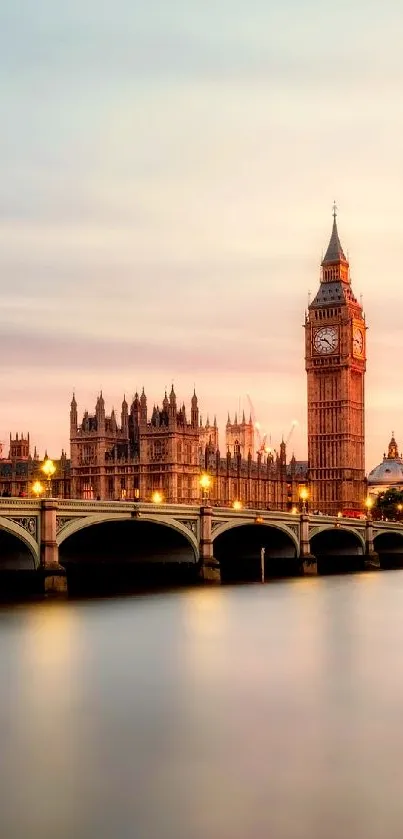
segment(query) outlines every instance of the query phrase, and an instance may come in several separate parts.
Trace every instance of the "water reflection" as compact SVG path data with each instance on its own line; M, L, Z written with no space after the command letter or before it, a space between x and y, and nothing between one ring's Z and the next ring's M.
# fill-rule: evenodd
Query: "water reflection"
M234 588L192 589L147 597L40 604L0 609L0 692L0 809L3 836L17 837L148 837L159 839L263 839L334 839L363 835L367 839L400 838L403 809L400 792L400 768L403 737L400 724L403 690L401 671L403 574L393 573L271 583Z

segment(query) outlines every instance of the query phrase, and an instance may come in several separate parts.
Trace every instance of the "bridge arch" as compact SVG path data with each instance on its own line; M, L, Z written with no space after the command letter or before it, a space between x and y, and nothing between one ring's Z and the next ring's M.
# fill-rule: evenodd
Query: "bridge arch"
M27 563L27 570L35 570L39 567L40 563L39 546L34 537L24 528L15 521L0 516L0 530L14 537L17 541L22 542L25 547L28 551L28 560L32 560L32 567L28 561Z
M197 563L199 558L199 546L195 534L185 525L177 520L167 516L165 517L141 514L139 517L134 517L130 514L98 514L82 517L80 516L73 519L61 528L57 536L57 543L59 547L70 537L82 530L98 525L109 523L132 522L137 523L141 526L141 523L151 523L163 528L168 528L175 531L183 536L191 546L194 556L194 562Z
M374 534L374 550L379 555L380 565L385 568L400 567L403 565L403 527L402 530L381 530Z
M326 524L314 527L310 533L310 550L317 560L318 573L335 573L363 570L365 561L365 536L357 528L346 526L336 525Z
M311 550L313 553L312 542L313 539L326 532L335 534L342 533L351 534L362 549L363 553L365 553L365 536L358 529L351 527L340 525L337 523L336 525L326 524L315 527L310 531L309 535ZM346 538L342 536L339 540L340 542Z
M212 535L213 542L225 532L240 527L250 526L255 528L269 528L273 530L281 531L289 536L295 547L296 555L298 558L300 554L300 547L298 537L293 529L285 524L278 522L274 522L269 520L257 523L252 519L238 519L234 521L229 521L225 522L214 529Z
M241 518L234 521L224 522L213 530L213 553L220 565L222 582L253 581L261 580L262 569L266 578L280 576L295 575L300 573L299 542L296 532L284 524L275 522L269 520L259 523L250 518ZM262 547L264 552L262 557Z

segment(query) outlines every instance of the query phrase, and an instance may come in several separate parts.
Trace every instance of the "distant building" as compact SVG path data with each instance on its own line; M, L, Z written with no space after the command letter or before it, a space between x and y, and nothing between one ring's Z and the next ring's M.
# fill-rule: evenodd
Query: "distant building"
M166 391L160 406L154 404L150 417L144 388L140 397L136 392L130 407L124 397L118 422L114 410L107 416L102 392L98 397L94 413L85 412L79 424L76 398L73 394L70 411L71 480L71 498L150 501L157 490L167 503L199 504L201 500L200 475L204 469L211 475L212 483L209 495L211 503L226 506L238 500L247 506L286 509L298 505L299 487L306 482L307 464L293 459L287 464L285 442L280 443L278 451L254 451L254 432L252 419L226 423L226 454L222 457L219 448L219 432L216 420L211 425L208 419L205 425L201 421L196 393L192 395L189 415L184 404L179 405L173 386L168 398Z
M394 489L403 490L403 463L402 454L398 452L398 447L393 432L388 448L388 453L383 455L383 461L373 469L371 471L368 476L368 491L370 495L375 496L390 489Z
M32 485L37 481L41 482L46 491L46 480L41 470L44 459L40 459L35 448L32 456L30 450L30 435L25 436L17 433L13 439L10 433L9 452L7 457L3 457L3 451L0 452L0 496L5 497L27 497L32 496ZM56 468L55 474L52 480L52 494L57 497L70 497L70 463L65 452L62 451L61 457L54 461Z

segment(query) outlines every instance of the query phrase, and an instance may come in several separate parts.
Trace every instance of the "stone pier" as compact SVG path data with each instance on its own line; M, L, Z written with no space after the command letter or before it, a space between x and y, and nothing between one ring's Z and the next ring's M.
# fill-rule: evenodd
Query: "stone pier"
M57 527L57 517L58 503L56 499L48 498L41 501L41 565L44 576L44 588L46 593L63 593L67 591L67 581L65 569L59 563L59 551L56 539Z
M379 555L375 552L374 547L373 527L373 523L372 519L368 517L366 520L365 531L365 567L368 569L380 569L380 562Z
M303 574L307 576L317 575L317 559L310 551L309 528L309 515L303 512L300 517L300 552L301 566Z
M206 504L200 508L200 542L199 546L200 560L200 577L203 581L213 583L219 583L221 579L220 569L219 564L213 555L212 528L212 509L210 505Z

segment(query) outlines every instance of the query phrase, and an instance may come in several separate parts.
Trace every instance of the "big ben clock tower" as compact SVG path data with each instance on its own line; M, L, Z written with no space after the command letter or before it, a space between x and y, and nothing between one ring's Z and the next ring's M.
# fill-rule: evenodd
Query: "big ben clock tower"
M366 327L361 305L356 299L351 288L349 265L342 248L337 230L336 209L334 205L331 238L321 266L320 287L306 314L305 324L306 346L305 356L308 390L308 450L311 508L333 514L346 510L363 511L365 486L364 443L364 378L366 366L365 334Z

